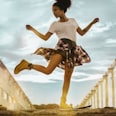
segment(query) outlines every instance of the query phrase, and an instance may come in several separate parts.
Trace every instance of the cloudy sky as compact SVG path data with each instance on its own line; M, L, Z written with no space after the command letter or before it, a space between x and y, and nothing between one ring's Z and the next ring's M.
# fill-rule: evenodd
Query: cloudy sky
M45 47L54 47L58 40L54 34L48 41L44 41L39 38L31 32L25 29L25 24L30 24L42 33L46 33L51 23L56 20L51 11L51 7L55 0L19 0L0 0L0 58L8 68L13 76L17 81L33 103L39 104L44 103L59 103L59 99L61 95L62 84L63 80L63 70L57 68L51 75L47 76L39 72L33 71L22 71L19 75L15 75L13 72L14 67L23 59L26 59L33 63L41 64L42 65L47 66L47 62L41 56L31 55L37 48L42 46ZM115 12L116 0L73 0L72 6L67 13L67 17L74 17L77 21L80 27L83 28L89 24L94 18L99 17L100 22L93 26L89 32L85 36L81 36L77 34L77 44L81 45L87 51L91 58L91 63L85 64L82 66L76 67L72 77L71 87L70 88L68 98L68 103L79 104L82 99L96 83L100 79L107 69L112 63L116 57L116 17Z

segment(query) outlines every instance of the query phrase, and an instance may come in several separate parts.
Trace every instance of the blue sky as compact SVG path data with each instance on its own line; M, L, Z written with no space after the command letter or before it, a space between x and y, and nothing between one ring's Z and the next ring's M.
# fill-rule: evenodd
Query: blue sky
M33 103L58 103L60 98L61 94L63 75L63 70L57 68L53 73L48 76L36 71L23 71L18 75L14 75L13 70L16 65L23 59L26 59L33 63L41 64L42 65L47 66L47 62L41 56L31 55L37 48L42 46L45 47L54 47L58 40L54 34L48 41L44 41L39 38L31 32L26 30L25 27L26 24L30 24L42 33L46 33L51 23L56 20L51 11L51 7L55 0L19 0L0 0L0 58L8 68L13 76L17 81ZM67 15L69 17L74 17L78 23L81 28L83 28L89 24L94 18L98 17L100 18L100 22L93 26L91 30L84 36L77 35L77 44L81 45L88 53L92 59L91 63L85 64L81 66L75 68L75 72L73 73L71 85L68 97L69 99L69 103L78 104L82 99L94 85L102 76L107 69L116 57L116 18L115 11L116 1L114 0L73 0L72 7L68 10Z

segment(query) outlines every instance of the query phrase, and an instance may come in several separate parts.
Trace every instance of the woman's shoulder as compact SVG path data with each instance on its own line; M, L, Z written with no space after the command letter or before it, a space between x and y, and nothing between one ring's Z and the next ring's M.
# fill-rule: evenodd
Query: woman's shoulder
M55 25L57 21L53 21L51 24L51 26Z
M53 21L51 24L53 25L58 23L58 21Z
M69 18L69 20L74 21L76 21L75 18Z
M52 27L56 28L57 26L58 24L59 26L58 21L54 21L49 25Z
M74 18L71 18L69 19L70 21L71 22L75 24L77 24L77 20Z

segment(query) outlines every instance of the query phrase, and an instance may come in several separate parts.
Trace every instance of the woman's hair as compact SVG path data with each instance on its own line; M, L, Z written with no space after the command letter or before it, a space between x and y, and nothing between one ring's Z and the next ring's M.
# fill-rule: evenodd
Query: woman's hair
M71 5L71 0L54 0L56 1L53 5L53 6L57 6L58 7L62 10L65 12L63 13L67 12L67 7L68 9Z

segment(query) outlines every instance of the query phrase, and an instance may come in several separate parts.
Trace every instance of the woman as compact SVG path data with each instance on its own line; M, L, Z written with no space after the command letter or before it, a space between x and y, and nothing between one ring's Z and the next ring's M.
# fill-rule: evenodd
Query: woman
M16 67L14 71L15 74L17 74L21 71L25 69L31 70L32 69L46 74L50 74L57 66L63 69L64 69L64 81L62 90L62 94L60 104L61 107L64 108L70 107L71 106L66 103L66 100L70 84L71 76L73 72L75 66L78 66L83 64L84 63L90 62L90 58L89 56L83 48L77 45L76 44L76 32L83 36L92 26L94 24L100 20L97 18L94 19L88 26L83 29L81 29L77 23L74 18L68 18L65 13L66 13L68 8L70 8L71 4L71 0L56 0L52 7L52 9L53 13L56 18L60 18L58 20L53 22L50 27L47 33L45 34L43 34L39 32L30 25L26 25L26 28L31 31L35 33L37 36L46 41L47 40L48 40L55 32L58 37L59 40L55 48L54 49L50 48L40 48L35 51L35 54L42 55L48 60L49 60L49 63L47 67L30 63L28 61L24 60L21 61Z

